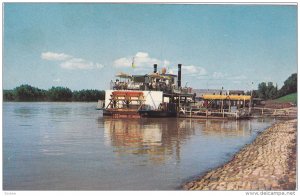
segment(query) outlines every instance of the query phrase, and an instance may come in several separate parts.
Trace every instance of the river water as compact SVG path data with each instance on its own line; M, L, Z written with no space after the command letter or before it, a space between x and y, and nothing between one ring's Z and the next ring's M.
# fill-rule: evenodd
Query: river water
M229 160L242 147L254 140L259 132L270 126L275 121L271 119L259 119L236 121L184 119L171 118L151 119L113 119L102 116L102 112L95 109L97 103L44 103L3 103L3 190L174 190L179 188L182 183L208 170L218 166Z

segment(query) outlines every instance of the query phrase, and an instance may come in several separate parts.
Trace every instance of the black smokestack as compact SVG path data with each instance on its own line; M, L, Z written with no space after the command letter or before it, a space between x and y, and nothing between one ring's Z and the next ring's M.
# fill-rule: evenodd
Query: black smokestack
M178 87L181 87L181 68L182 64L178 64Z
M157 64L154 64L154 73L157 73Z

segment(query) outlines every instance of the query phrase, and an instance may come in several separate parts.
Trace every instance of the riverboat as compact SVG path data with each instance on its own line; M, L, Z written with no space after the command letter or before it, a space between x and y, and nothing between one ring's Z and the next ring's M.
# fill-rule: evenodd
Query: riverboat
M111 81L110 85L110 89L105 91L105 100L99 100L97 108L103 110L103 116L111 116L115 118L129 118L152 117L177 117L178 112L180 109L181 105L195 98L191 88L185 87L181 87L181 69L182 65L178 63L178 75L166 73L166 69L164 67L159 73L157 70L157 64L154 64L154 69L153 73L142 75L131 75L123 73L116 74L117 78L115 81Z
M110 89L105 91L105 100L99 100L97 108L103 110L103 116L110 116L114 118L137 118L146 117L150 118L169 117L216 119L230 118L235 119L249 118L251 116L252 98L250 95L246 95L242 92L220 92L220 94L205 94L197 98L191 87L181 87L181 71L182 65L178 63L178 73L177 75L166 73L166 69L164 67L159 73L157 70L157 64L154 64L154 68L153 73L142 75L131 75L123 73L116 74L117 79L110 82Z

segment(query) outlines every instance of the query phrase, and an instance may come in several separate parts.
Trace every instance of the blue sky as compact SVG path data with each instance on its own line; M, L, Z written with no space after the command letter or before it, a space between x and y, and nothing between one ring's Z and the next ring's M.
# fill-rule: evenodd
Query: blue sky
M47 90L53 86L65 86L73 90L88 89L108 89L110 80L120 71L132 74L145 74L152 71L153 63L158 63L158 68L166 67L169 73L177 73L177 63L183 64L183 83L194 88L206 88L247 89L256 88L259 82L276 82L280 88L289 75L297 71L297 6L251 5L191 5L183 4L179 5L165 4L98 4L92 3L86 4L54 3L48 4L34 3L4 3L4 12L3 89L12 89L21 84L27 84ZM131 68L131 61L134 56L136 68Z

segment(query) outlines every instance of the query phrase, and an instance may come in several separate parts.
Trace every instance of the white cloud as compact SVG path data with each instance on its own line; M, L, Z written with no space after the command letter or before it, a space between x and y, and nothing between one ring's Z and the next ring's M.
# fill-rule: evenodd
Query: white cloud
M135 56L135 57L142 58L148 58L149 57L148 53L144 52L138 52Z
M105 67L101 64L90 62L80 58L73 58L71 59L66 61L60 64L61 67L67 69L87 69L101 68Z
M193 65L189 65L187 66L182 66L182 71L183 73L188 75L189 74L196 74L198 69L197 68L197 67Z
M165 59L163 60L157 59L152 57L146 52L138 52L133 56L135 57L124 57L116 59L113 63L114 67L121 68L127 68L132 66L133 58L134 60L135 67L134 72L139 72L143 71L147 72L152 70L153 64L158 64L158 70L163 67L168 68L166 73L177 74L178 68L177 70L177 66L171 66L170 67L171 63L170 61ZM195 76L197 77L207 75L207 72L205 68L199 66L191 65L182 65L182 74L184 75Z
M195 76L198 78L200 78L202 76L206 76L207 74L207 73L206 69L200 66L190 65L182 65L182 75ZM171 68L169 71L169 73L173 74L177 74L178 70L177 66L176 68Z
M171 63L167 60L164 60L163 62L163 66L169 66L170 64Z
M59 83L60 83L61 79L57 78L58 79L54 79L53 81Z
M114 66L117 67L130 67L132 64L132 60L128 58L122 57L124 58L120 58L114 61Z
M101 69L105 66L104 65L97 63L93 64L95 65L95 68L100 69Z
M115 60L113 64L114 66L119 68L122 67L128 67L132 66L133 59L134 59L134 63L138 69L138 67L149 67L154 65L152 64L157 64L162 66L166 66L170 65L170 62L167 60L161 60L154 58L150 57L150 56L148 53L144 52L138 52L133 56L135 57L123 57Z
M54 61L62 61L72 58L72 56L62 53L46 52L45 52L41 54L41 58L45 60Z
M67 54L61 53L50 52L46 52L41 54L41 58L45 60L52 61L61 61L60 66L65 69L100 69L104 67L102 64L91 62L81 58L77 58Z

